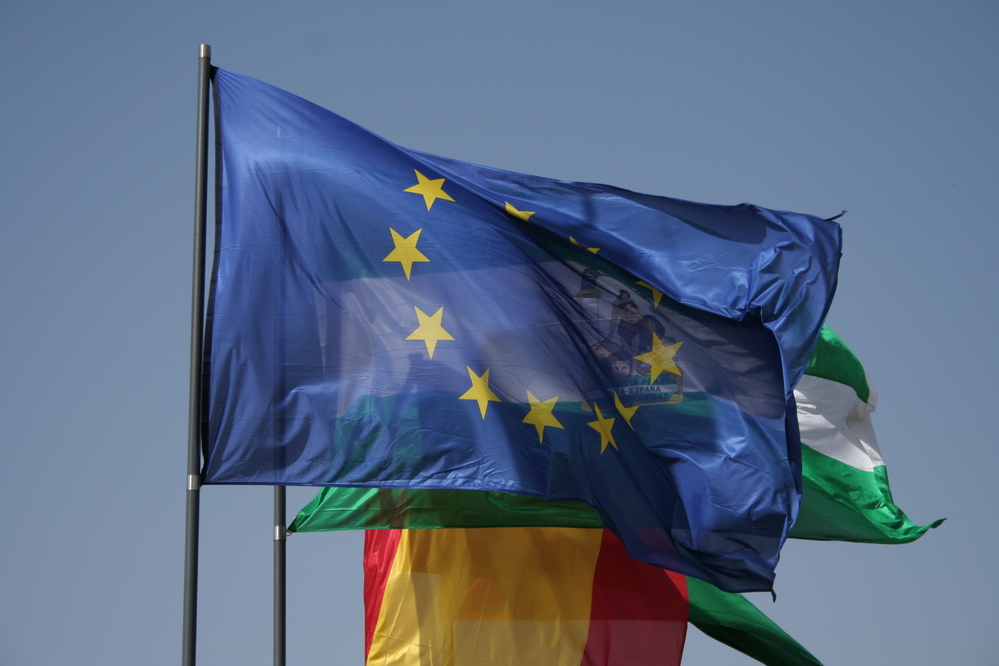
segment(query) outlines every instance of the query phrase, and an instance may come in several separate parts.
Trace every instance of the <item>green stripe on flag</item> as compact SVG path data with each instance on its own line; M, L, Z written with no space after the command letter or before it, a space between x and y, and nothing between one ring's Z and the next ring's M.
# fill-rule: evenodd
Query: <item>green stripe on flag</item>
M859 360L836 333L825 324L821 329L821 334L806 369L806 374L827 379L841 383L853 388L862 401L868 402L870 398L870 390L867 380L865 371Z
M707 635L769 666L822 666L819 661L741 594L724 592L706 582L687 577L689 608L689 622Z
M288 529L293 532L394 528L425 529L484 527L537 527L552 526L603 529L604 525L597 511L583 502L548 502L536 497L489 491L430 489L323 488L309 504L303 508Z
M803 469L803 494L799 516L790 534L794 538L818 540L835 540L868 543L906 543L916 540L929 529L936 527L944 521L940 519L928 526L917 526L894 504L885 466L880 464L871 471L865 471L843 463L803 445L802 449Z

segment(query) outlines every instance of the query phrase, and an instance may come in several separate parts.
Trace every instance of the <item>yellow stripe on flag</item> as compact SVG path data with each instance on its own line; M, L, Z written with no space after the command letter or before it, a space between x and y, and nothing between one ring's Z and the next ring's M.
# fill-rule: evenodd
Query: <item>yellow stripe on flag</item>
M388 580L367 661L368 666L404 663L415 666L579 666L586 643L590 619L592 582L602 534L600 530L491 528L464 530L403 530Z

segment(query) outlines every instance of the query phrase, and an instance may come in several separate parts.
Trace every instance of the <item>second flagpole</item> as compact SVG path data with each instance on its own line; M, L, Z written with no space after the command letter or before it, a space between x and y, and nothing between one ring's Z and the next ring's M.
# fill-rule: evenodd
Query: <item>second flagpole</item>
M282 486L274 486L274 540L273 565L274 569L273 592L273 666L285 666L286 660L286 488Z

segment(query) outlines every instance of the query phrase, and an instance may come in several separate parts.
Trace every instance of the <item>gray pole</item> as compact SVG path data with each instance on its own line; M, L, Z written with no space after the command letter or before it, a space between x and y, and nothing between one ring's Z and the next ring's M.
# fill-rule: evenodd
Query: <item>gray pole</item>
M196 660L197 600L201 470L200 424L202 389L202 365L204 310L206 214L207 203L208 129L209 82L211 73L211 47L203 43L199 50L195 202L190 362L189 412L184 587L182 666L195 666Z
M274 555L273 624L273 666L285 666L286 660L286 506L286 488L282 486L274 486Z

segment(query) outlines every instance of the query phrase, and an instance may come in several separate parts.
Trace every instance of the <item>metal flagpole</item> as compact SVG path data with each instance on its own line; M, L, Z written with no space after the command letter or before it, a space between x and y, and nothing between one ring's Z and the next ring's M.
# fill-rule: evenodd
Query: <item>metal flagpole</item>
M204 317L205 253L207 194L209 80L211 73L211 47L203 43L199 50L195 202L191 332L188 449L184 586L183 637L182 666L195 666L196 660L197 598L201 471L200 422L202 387L202 354Z
M286 660L286 520L286 488L282 486L274 486L274 556L273 623L273 666L285 666Z

